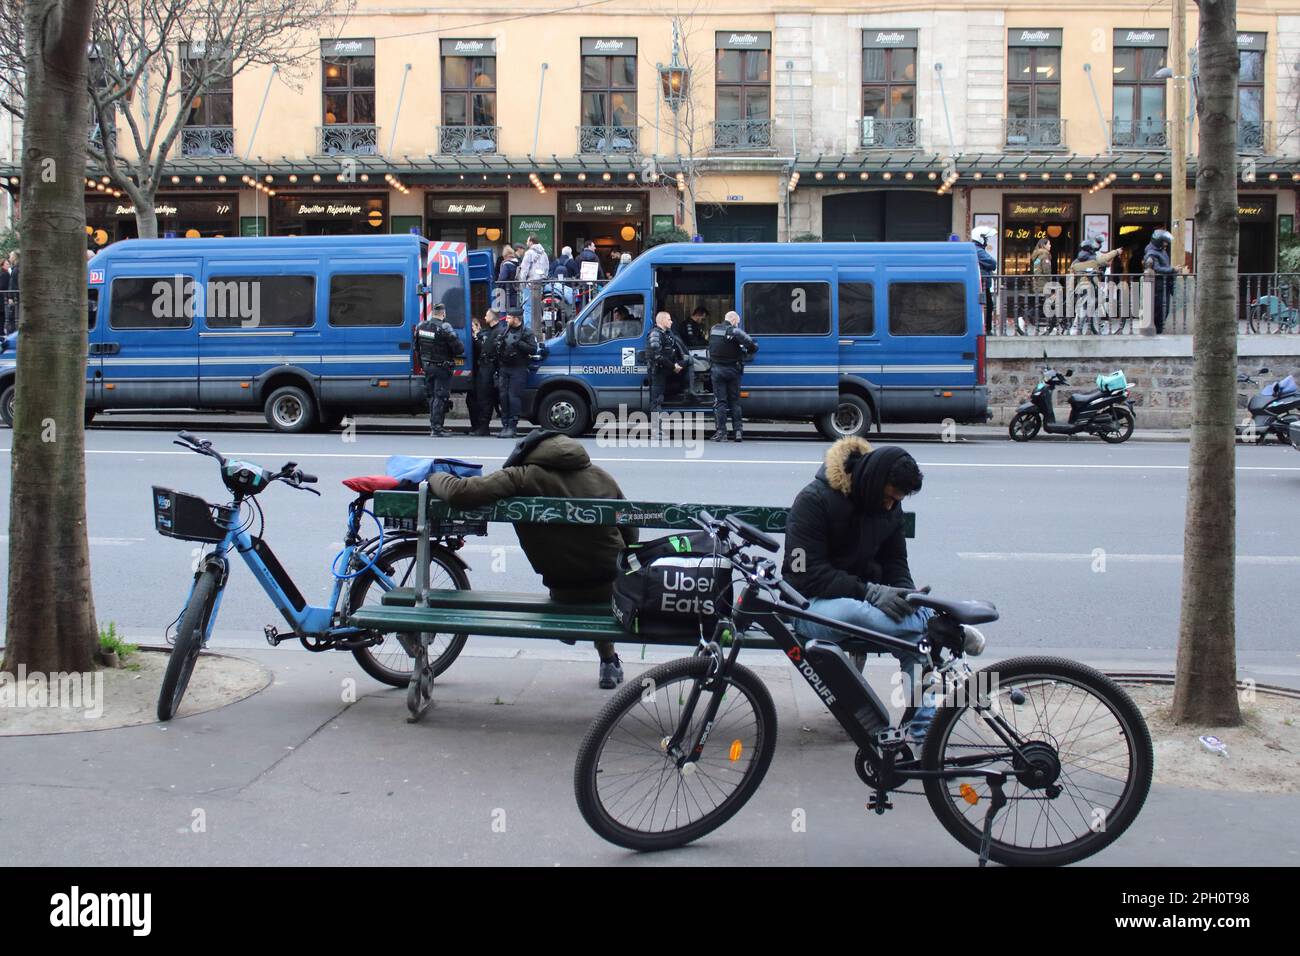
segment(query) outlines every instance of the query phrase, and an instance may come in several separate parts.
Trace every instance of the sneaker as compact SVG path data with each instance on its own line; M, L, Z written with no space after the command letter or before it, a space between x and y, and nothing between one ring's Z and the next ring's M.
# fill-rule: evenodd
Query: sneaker
M743 441L742 434L743 433L737 432L732 436L732 441L737 443L741 443Z
M442 427L436 427L430 429L430 437L444 437L450 435L450 431Z
M720 431L716 431L709 441L718 442L725 442L729 440L727 433Z
M624 680L624 676L620 658L616 654L611 660L601 660L599 670L599 687L606 690L613 689Z
M497 436L499 438L513 439L518 437L515 427L506 427L499 432Z

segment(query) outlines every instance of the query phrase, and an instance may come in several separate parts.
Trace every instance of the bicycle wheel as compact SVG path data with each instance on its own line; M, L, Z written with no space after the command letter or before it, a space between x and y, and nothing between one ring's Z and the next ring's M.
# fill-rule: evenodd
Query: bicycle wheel
M1009 773L1003 789L1008 801L992 823L990 858L1005 865L1064 865L1094 854L1118 838L1134 820L1146 799L1153 773L1153 752L1149 731L1138 708L1118 685L1096 670L1070 660L1048 657L1027 657L1004 661L972 675L958 704L941 706L929 731L922 754L922 767L933 771L987 753L988 759L976 765ZM972 851L979 852L990 787L980 778L929 779L923 784L932 810L946 829ZM1024 740L1028 764L1018 761L974 708L977 690L985 692L1006 724Z
M771 762L776 740L777 716L769 691L753 672L737 663L727 679L728 686L694 770L683 774L661 747L674 733L693 686L706 678L712 660L698 656L668 662L645 673L640 681L626 683L605 706L589 728L577 754L574 778L575 796L584 819L604 839L631 850L650 851L680 847L716 829L737 812L757 790ZM695 739L708 703L707 694L702 692L693 712L685 746Z
M196 662L202 647L217 594L218 573L208 568L199 575L182 616L175 641L166 668L157 705L157 716L160 721L169 721L176 714L191 677Z
M378 681L396 687L407 687L411 678L414 660L394 635L384 635L379 644L353 649L353 655L364 671ZM416 540L404 540L383 549L376 561L376 566L400 588L414 588L416 565ZM461 565L450 552L439 546L431 546L429 557L429 587L439 589L468 589L471 584ZM468 634L446 635L434 635L429 647L429 660L435 677L444 672L454 661L465 645ZM377 586L375 575L367 573L356 578L352 584L348 603L349 613L368 604L380 604L384 591Z

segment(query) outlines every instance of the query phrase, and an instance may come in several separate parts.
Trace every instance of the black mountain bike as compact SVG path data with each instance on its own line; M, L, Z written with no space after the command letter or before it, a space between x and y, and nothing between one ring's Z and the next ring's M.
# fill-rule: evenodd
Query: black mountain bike
M778 718L770 694L754 672L736 662L747 631L756 626L770 635L858 746L854 769L872 793L867 807L880 814L891 808L890 793L917 780L942 826L980 858L1010 865L1063 865L1088 857L1117 839L1135 819L1147 796L1153 773L1152 739L1141 713L1126 693L1103 673L1071 660L1039 656L1010 659L974 673L964 658L983 651L983 635L971 625L997 620L997 609L983 601L945 601L917 592L907 600L936 612L920 645L815 615L770 559L746 553L747 545L777 552L778 541L733 516L719 522L703 512L698 520L744 581L742 594L693 656L659 665L619 690L590 725L577 755L574 782L578 805L589 826L610 842L639 852L679 847L711 832L739 811L760 785L774 753ZM942 700L918 756L847 654L884 651L920 651L927 656L921 683ZM798 638L786 622L792 618L818 622L845 635L840 644Z

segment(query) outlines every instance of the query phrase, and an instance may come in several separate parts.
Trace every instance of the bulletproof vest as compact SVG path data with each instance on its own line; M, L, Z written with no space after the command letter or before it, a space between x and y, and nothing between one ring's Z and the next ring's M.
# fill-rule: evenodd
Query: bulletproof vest
M499 339L498 360L502 365L514 367L527 364L533 349L531 343L527 340L530 336L528 330L522 326L518 329L508 329Z
M724 321L714 326L710 331L708 343L708 351L710 362L724 364L733 364L740 363L743 359L744 354L737 336L727 334L732 331L732 326Z
M451 341L456 335L448 324L436 319L429 319L417 325L416 331L417 345L422 363L425 367L452 364L455 358Z

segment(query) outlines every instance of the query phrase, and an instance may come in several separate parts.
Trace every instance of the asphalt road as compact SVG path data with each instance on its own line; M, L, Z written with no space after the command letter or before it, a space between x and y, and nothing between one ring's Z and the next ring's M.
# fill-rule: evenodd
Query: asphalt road
M914 578L945 596L992 599L1004 616L986 631L996 649L1059 648L1143 656L1172 664L1178 624L1187 445L1134 441L1116 448L1092 439L1022 445L991 437L962 440L951 442L918 436L898 442L913 452L926 475L924 491L907 504L918 516L918 538L909 545ZM268 539L308 600L325 603L331 587L328 563L340 544L349 493L338 482L349 475L382 473L389 454L442 454L499 466L511 442L461 436L434 441L394 422L363 422L356 434L286 436L259 429L255 419L168 418L149 424L116 422L87 432L88 500L96 616L142 642L157 643L185 597L195 545L158 536L153 527L148 488L157 484L224 501L215 463L169 443L181 426L212 437L221 451L277 467L289 458L320 476L321 499L277 485L263 495ZM1238 448L1238 640L1242 664L1298 669L1293 598L1300 563L1300 455L1282 446ZM639 499L787 505L816 471L826 444L803 431L757 429L754 442L677 447L584 440L595 460L616 476L627 495ZM494 525L486 538L472 539L464 552L475 588L540 591L540 580L519 550L512 529ZM279 617L245 570L236 566L221 612L213 646L263 646L262 627ZM0 518L7 528L8 495L1 495ZM0 432L0 452L7 453L7 433Z

